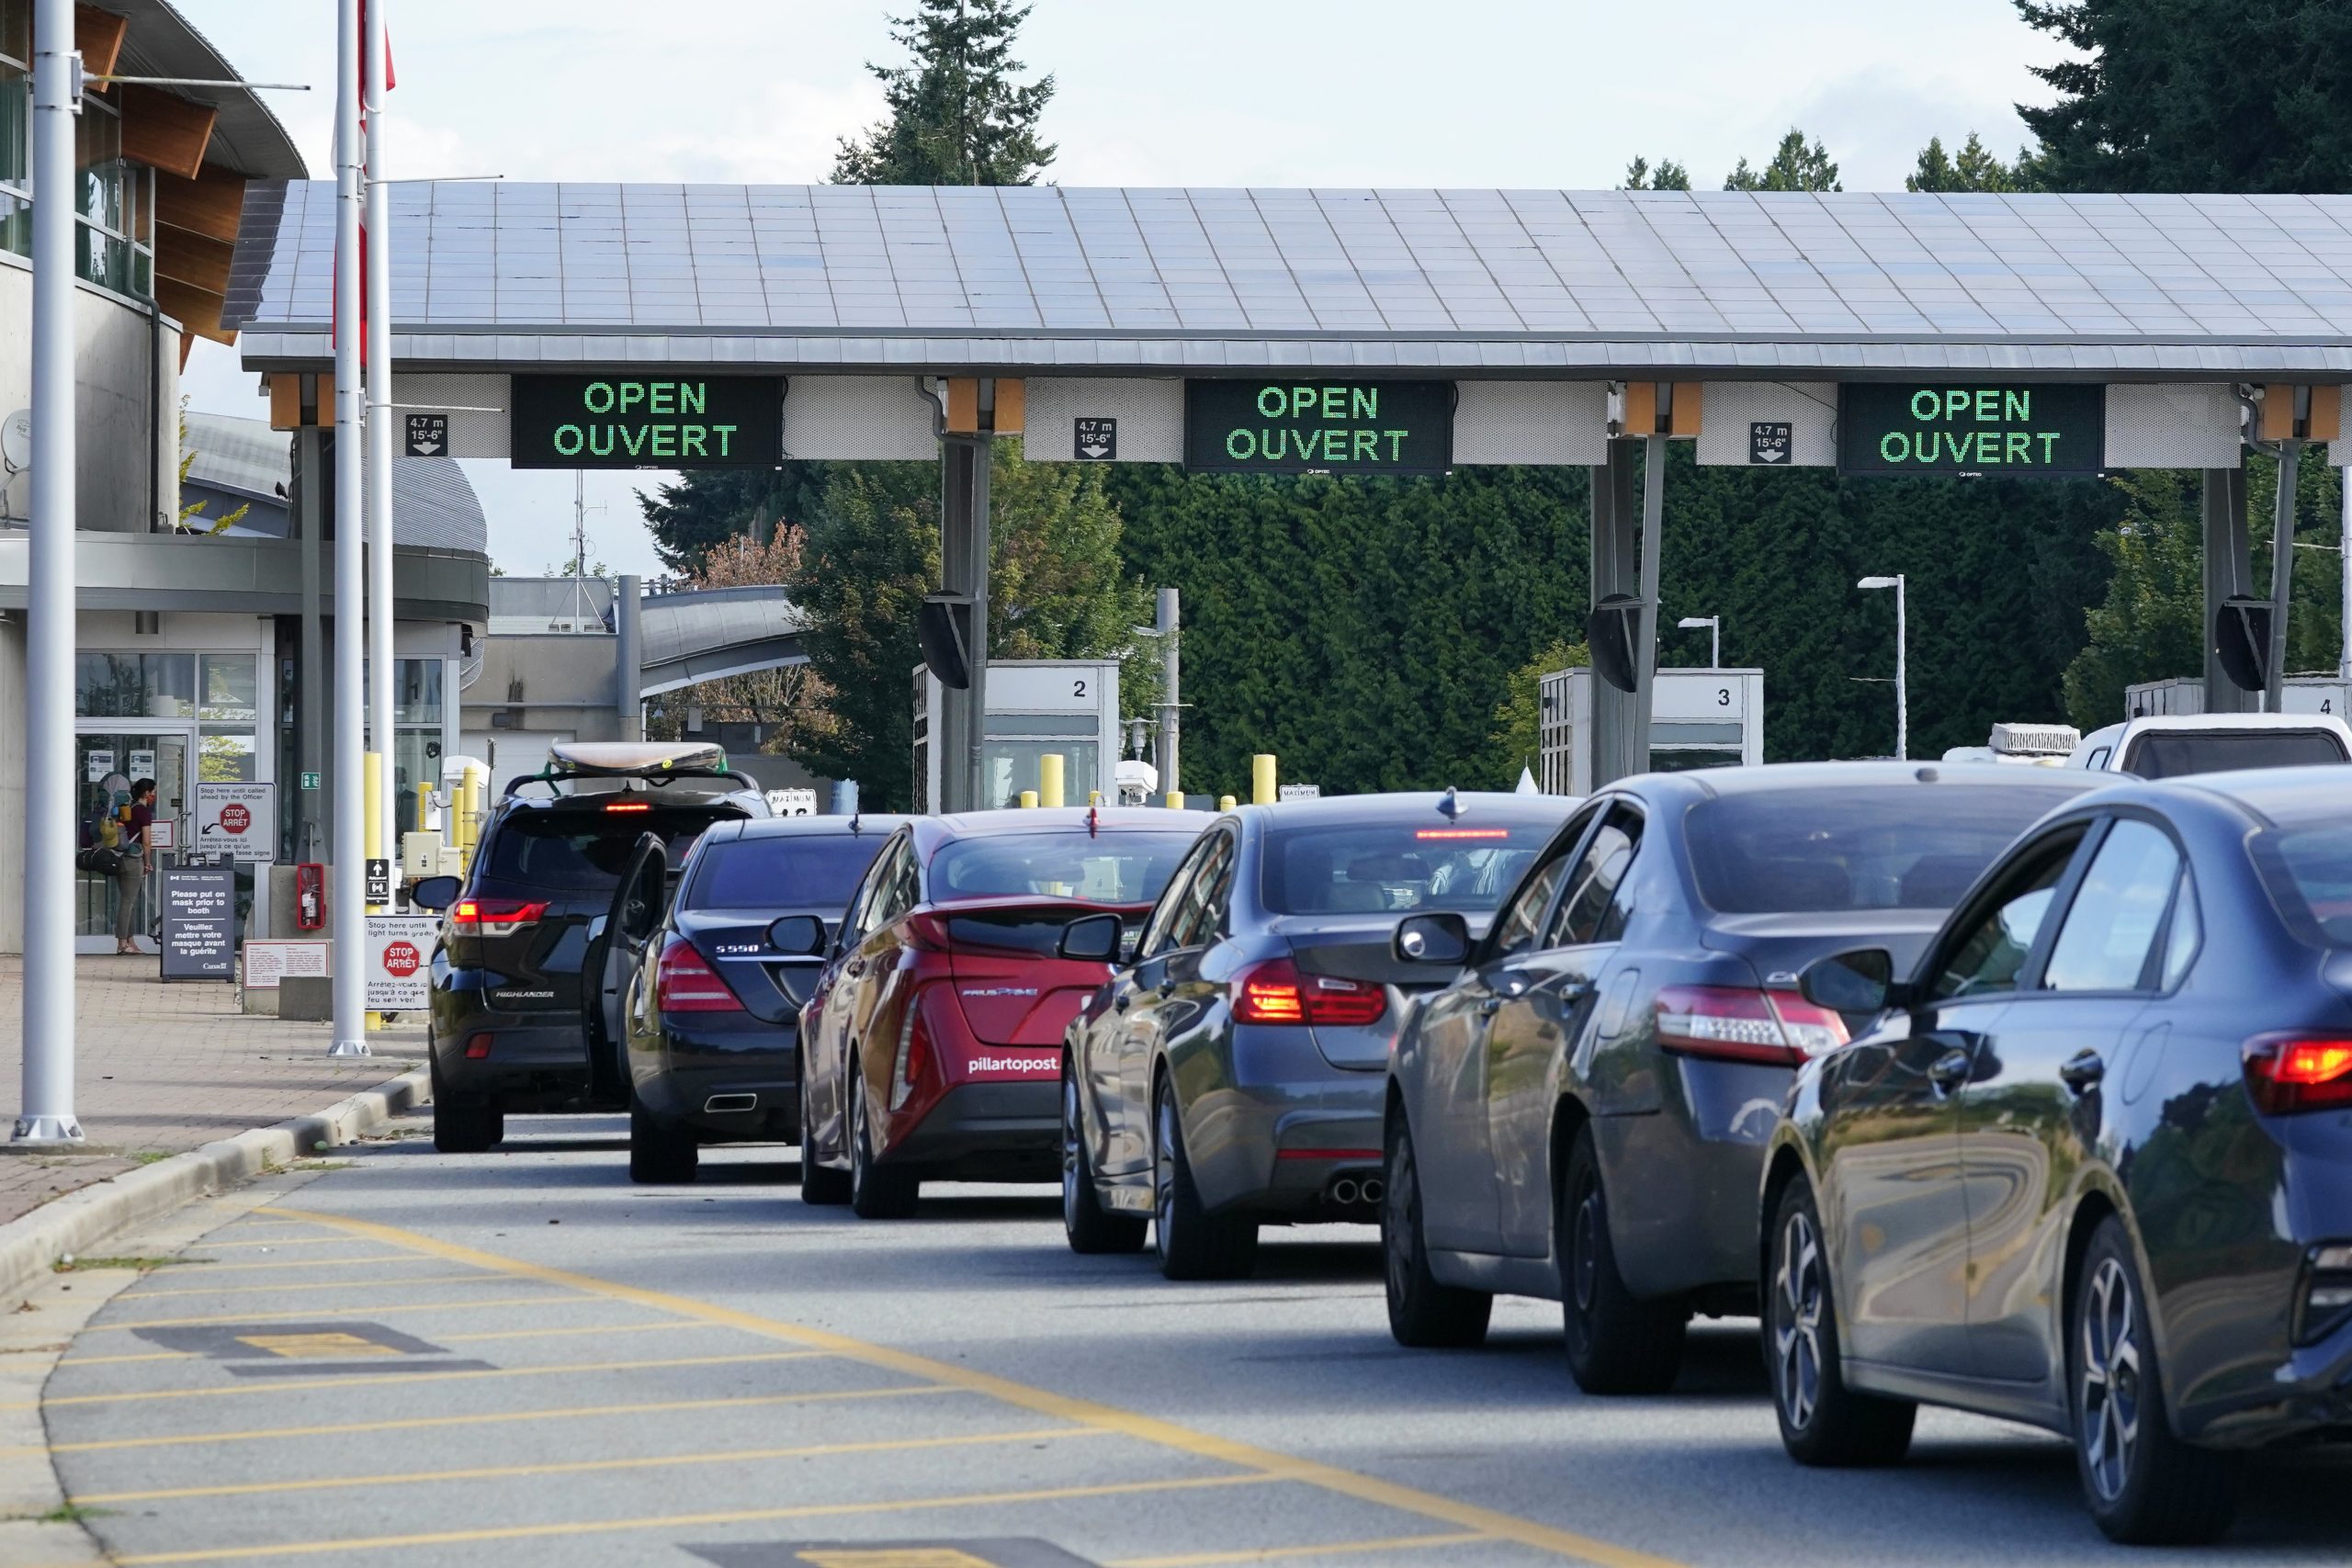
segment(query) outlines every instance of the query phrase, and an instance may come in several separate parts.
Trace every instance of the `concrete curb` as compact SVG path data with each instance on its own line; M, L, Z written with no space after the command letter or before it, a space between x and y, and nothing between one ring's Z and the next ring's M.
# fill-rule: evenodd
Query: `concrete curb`
M348 1143L428 1099L429 1070L420 1066L371 1090L350 1096L325 1110L219 1141L65 1194L0 1227L0 1298L12 1303L28 1284L45 1276L58 1258L68 1253L85 1254L114 1235L258 1175L271 1165L285 1166L321 1149Z

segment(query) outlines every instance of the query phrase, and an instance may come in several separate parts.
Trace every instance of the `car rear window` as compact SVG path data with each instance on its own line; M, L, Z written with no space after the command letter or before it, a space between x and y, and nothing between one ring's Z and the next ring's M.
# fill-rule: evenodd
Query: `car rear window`
M886 833L831 832L740 838L707 848L685 904L692 908L746 909L790 907L844 909L857 883L888 838Z
M2270 897L2292 929L2306 942L2324 947L2352 948L2352 824L2328 823L2271 829L2256 833L2251 841L2254 857Z
M566 893L608 892L615 887L640 836L649 831L662 835L672 869L675 870L696 837L713 822L740 817L739 811L657 807L647 810L571 809L515 811L500 823L493 836L484 881Z
M1497 908L1521 871L1558 828L1556 820L1510 820L1487 813L1454 825L1385 822L1316 824L1276 829L1268 835L1261 894L1269 911L1288 915L1369 913L1435 909L1489 914Z
M2325 729L2304 730L2156 732L2143 735L2133 744L2123 770L2150 780L2238 770L2341 763L2347 760L2339 737Z
M1770 790L1719 797L1692 807L1684 819L1685 840L1702 896L1710 908L1725 914L1831 912L1873 908L1949 909L1981 873L2029 825L2068 797L2058 790L1974 784Z
M935 902L1002 896L1042 895L1125 905L1154 901L1197 836L1193 830L1171 832L1128 830L1090 834L1081 827L1047 832L989 835L952 841L936 852L931 863L929 897Z

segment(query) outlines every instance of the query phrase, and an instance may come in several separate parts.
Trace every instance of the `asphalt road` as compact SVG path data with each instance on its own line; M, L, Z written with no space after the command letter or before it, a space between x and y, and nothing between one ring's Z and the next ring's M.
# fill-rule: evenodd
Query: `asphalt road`
M281 1181L109 1303L73 1340L42 1394L57 1472L119 1563L322 1562L339 1565L694 1563L857 1568L1177 1568L1238 1562L1457 1565L2054 1564L2147 1557L2106 1546L2081 1513L2067 1450L2043 1435L1930 1412L1908 1465L1876 1473L1806 1473L1781 1454L1749 1325L1702 1326L1671 1396L1601 1402L1577 1393L1559 1358L1555 1308L1506 1301L1483 1351L1404 1352L1387 1337L1372 1230L1272 1232L1253 1281L1172 1286L1143 1258L1080 1258L1069 1253L1046 1190L940 1187L915 1221L880 1224L799 1203L786 1150L712 1150L694 1188L633 1189L613 1121L514 1118L508 1153L441 1157L418 1135L364 1148L345 1168ZM2264 1467L2234 1537L2199 1562L2342 1564L2352 1552L2352 1462L2304 1455Z

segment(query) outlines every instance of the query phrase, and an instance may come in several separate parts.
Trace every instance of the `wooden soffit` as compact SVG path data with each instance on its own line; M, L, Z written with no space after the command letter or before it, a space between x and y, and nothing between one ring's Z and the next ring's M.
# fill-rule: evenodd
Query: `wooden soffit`
M154 88L125 84L120 87L121 147L125 158L191 180L201 172L218 115L218 110Z

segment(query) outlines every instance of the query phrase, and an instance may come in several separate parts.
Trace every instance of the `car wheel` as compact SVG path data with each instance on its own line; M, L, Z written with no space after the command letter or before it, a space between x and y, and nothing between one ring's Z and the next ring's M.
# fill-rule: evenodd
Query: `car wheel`
M1423 1230L1421 1201L1411 1137L1402 1111L1391 1116L1385 1144L1381 1224L1388 1322L1396 1342L1411 1348L1470 1348L1484 1343L1494 1301L1491 1293L1442 1284L1430 1272Z
M1141 1250L1148 1239L1148 1222L1139 1217L1112 1211L1102 1205L1087 1155L1083 1134L1078 1084L1066 1056L1061 1087L1061 1196L1066 1235L1071 1251L1081 1254L1132 1253Z
M1619 1271L1609 1230L1606 1192L1592 1132L1589 1124L1578 1131L1560 1186L1555 1218L1566 1353L1572 1375L1582 1391L1597 1394L1661 1393L1671 1387L1679 1371L1688 1320L1688 1309L1681 1300L1645 1301L1633 1295Z
M823 1152L818 1148L808 1131L804 1086L802 1119L800 1195L803 1202L812 1206L831 1207L846 1204L851 1199L851 1173L822 1164Z
M1190 1167L1171 1086L1163 1080L1157 1091L1155 1122L1155 1247L1163 1276L1170 1280L1227 1280L1248 1278L1254 1270L1259 1240L1257 1220L1244 1214L1210 1214L1203 1205Z
M1845 1385L1828 1258L1815 1196L1807 1180L1792 1181L1778 1203L1766 1281L1764 1349L1784 1447L1792 1458L1811 1467L1858 1467L1895 1463L1908 1451L1917 1415L1917 1404L1860 1393Z
M867 1106L868 1097L856 1064L853 1062L847 1091L850 1114L850 1205L859 1217L866 1219L899 1219L912 1216L919 1200L920 1180L903 1168L878 1166Z
M630 1111L630 1145L628 1168L632 1180L639 1184L661 1185L690 1184L695 1180L698 1163L698 1143L691 1129L666 1124L650 1114L641 1103L632 1103Z
M503 1138L503 1116L487 1100L456 1096L443 1089L436 1065L431 1071L433 1096L433 1134L435 1150L442 1153L467 1154L486 1152Z
M2164 1389L2142 1280L2120 1218L2111 1215L2101 1222L2080 1265L2071 1316L2069 1373L2075 1447L2084 1491L2095 1520L2109 1538L2126 1544L2192 1544L2211 1541L2226 1531L2234 1516L2245 1461L2242 1454L2191 1446L2173 1435L2166 1416Z

